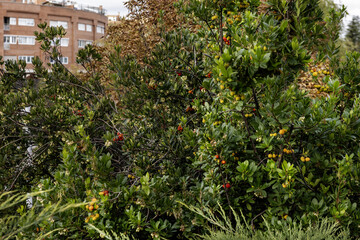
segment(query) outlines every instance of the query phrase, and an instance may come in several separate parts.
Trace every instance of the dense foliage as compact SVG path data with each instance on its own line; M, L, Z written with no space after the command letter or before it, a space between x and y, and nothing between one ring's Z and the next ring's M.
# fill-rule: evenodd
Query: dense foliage
M260 1L186 0L175 3L179 13L192 24L196 23L199 27L188 29L186 23L162 32L149 54L144 54L143 58L122 53L121 46L114 46L110 53L100 53L91 45L79 52L77 61L88 71L85 78L68 71L59 61L52 65L33 60L35 74L30 77L25 73L25 62L1 62L5 69L0 78L0 189L39 192L33 203L36 208L49 208L54 205L83 203L82 207L74 208L70 211L54 211L52 217L17 233L20 238L35 238L47 233L47 239L97 239L109 232L138 239L187 239L206 232L209 226L217 226L203 216L183 205L192 206L214 213L219 210L219 204L226 212L227 218L235 223L236 213L242 212L252 229L268 229L267 222L274 230L297 224L307 227L325 218L349 227L352 237L359 237L359 212L360 104L359 53L349 52L344 62L339 62L337 42L344 9L331 10L324 16L318 1L310 0L281 1L277 0ZM45 55L58 60L62 49L50 45L54 39L64 36L64 29L39 24L40 31L35 34ZM310 95L306 88L299 88L299 79L305 71L312 76L307 80L310 85L322 81L324 95ZM102 71L95 71L105 56L108 67L105 78ZM7 208L4 215L15 213ZM26 215L26 208L22 207L20 213Z

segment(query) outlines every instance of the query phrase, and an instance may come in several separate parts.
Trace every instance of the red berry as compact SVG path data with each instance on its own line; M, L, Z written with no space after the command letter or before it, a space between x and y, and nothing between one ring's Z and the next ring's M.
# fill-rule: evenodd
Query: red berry
M118 135L118 140L120 141L124 140L123 134L119 134L121 135Z
M179 76L183 75L179 72L177 72L177 75Z
M104 196L108 196L109 195L109 191L105 190L104 192L103 190Z
M218 159L219 159L219 155L215 155L215 158Z
M232 186L228 183L227 182L225 186L227 187L225 188L230 188Z
M177 129L180 133L184 130L183 129L180 124Z
M226 161L224 160L221 161L222 164L226 164Z

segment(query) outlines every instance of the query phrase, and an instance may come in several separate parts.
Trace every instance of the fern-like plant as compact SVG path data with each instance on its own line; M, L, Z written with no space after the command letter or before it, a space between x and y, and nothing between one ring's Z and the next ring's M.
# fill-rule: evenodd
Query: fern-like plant
M253 230L246 220L243 214L240 212L241 217L231 208L232 213L234 217L235 222L231 221L224 210L219 203L219 210L215 213L208 208L204 207L202 209L192 206L188 206L182 203L185 207L199 215L209 223L208 232L206 235L199 235L199 239L212 240L290 240L344 240L351 239L350 234L348 229L343 229L338 223L326 218L307 227L303 227L302 225L295 222L287 223L286 221L281 228L276 228L264 219L264 222L267 230Z

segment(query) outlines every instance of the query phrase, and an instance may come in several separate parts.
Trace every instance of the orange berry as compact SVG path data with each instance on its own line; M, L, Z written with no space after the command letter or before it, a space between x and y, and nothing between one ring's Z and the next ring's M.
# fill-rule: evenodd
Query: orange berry
M224 160L221 161L222 164L226 164L226 161Z

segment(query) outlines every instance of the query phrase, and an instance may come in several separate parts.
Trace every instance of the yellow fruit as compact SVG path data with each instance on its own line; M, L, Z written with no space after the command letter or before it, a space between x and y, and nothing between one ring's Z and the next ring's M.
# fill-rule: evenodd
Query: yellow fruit
M97 210L99 208L98 204L97 206L96 204L94 208Z
M232 90L230 93L231 96L234 96L235 94L234 90L233 92Z
M218 59L220 57L217 55L216 54L215 59Z
M316 72L314 72L313 75L315 77L319 74Z
M265 52L267 49L265 45L263 49L264 49Z
M215 16L211 16L213 17L210 19L215 20L219 17L217 15L213 15Z
M285 215L282 217L286 220L288 216L289 215Z
M305 159L306 162L310 161L310 159L311 158L307 157Z
M89 209L89 207L90 206L86 205L86 209Z
M90 219L88 216L85 220L85 223L88 223Z
M272 158L273 155L272 154L268 154L268 158Z
M272 157L275 158L276 156L276 154L272 154Z
M94 206L90 206L89 209L89 211L92 211L94 208Z
M220 99L220 103L224 103L224 100L222 99Z
M239 96L235 96L235 100L238 101L241 99Z
M285 153L288 151L285 147L283 150L284 154Z
M250 114L245 114L246 119L249 115Z
M224 85L220 85L220 89L222 90L225 89Z
M284 135L286 132L286 130L285 129L281 129L279 132L280 135Z
M287 186L284 182L282 185L283 188L286 188Z
M204 123L207 121L204 119L201 121Z
M305 162L305 158L303 157L302 157L299 159L303 162Z

